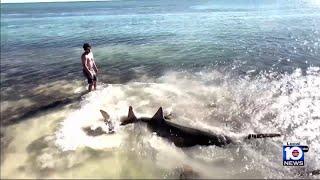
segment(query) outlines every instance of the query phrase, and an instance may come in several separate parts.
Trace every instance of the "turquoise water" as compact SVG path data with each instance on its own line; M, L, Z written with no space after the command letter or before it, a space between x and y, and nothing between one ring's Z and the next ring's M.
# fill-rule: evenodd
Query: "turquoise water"
M121 76L118 72L130 76L133 72L122 64L132 67L144 67L147 73L153 75L171 69L197 69L210 66L221 66L241 64L237 71L258 70L292 71L297 68L305 69L310 66L319 66L319 8L311 3L296 1L285 2L275 1L242 1L232 3L227 1L180 1L176 2L166 1L116 1L106 2L60 3L3 4L1 19L2 75L3 87L14 86L18 84L43 83L43 79L54 80L80 78L79 59L83 42L89 42L100 51L95 53L98 63L105 72L111 76ZM26 77L19 81L21 75ZM21 70L22 66L25 70L23 74ZM102 81L108 81L104 77ZM115 47L120 47L118 51Z
M318 92L320 85L320 4L317 0L259 1L252 0L176 1L130 1L121 0L117 1L91 2L1 4L1 110L2 121L9 121L31 111L32 112L57 100L72 96L84 90L86 84L82 73L80 59L83 42L92 43L95 58L99 69L99 91L94 95L86 96L81 102L76 114L66 113L58 117L53 113L46 116L36 115L34 122L50 118L53 124L41 128L49 128L51 135L59 132L69 134L62 128L57 130L57 123L67 123L73 116L90 114L86 107L91 106L98 108L111 108L116 115L125 114L129 102L138 106L141 114L151 115L156 108L161 105L168 111L174 111L192 125L189 121L206 124L204 126L224 128L233 133L260 132L266 129L284 133L285 138L277 141L278 145L287 140L298 140L310 144L320 144L314 133L320 128L319 121L320 98ZM286 173L293 170L279 168L279 172L269 165L254 167L254 160L245 162L247 170L231 168L234 161L229 159L222 168L232 179L243 173L240 177L265 178L286 177ZM40 166L35 170L27 163L39 161L33 159L18 167L12 167L9 158L4 163L4 170L9 170L5 177L13 177L14 172L22 167L26 170L17 177L29 177L23 174L32 172L30 177L76 177L61 171L62 166L53 167L53 176L43 175L44 171ZM150 177L175 177L158 170L163 164L150 171ZM141 177L139 174L111 174L103 176L102 168L97 177ZM318 167L320 160L314 157L320 151L311 151L309 157L317 159L305 169L310 170ZM216 149L198 150L203 159L210 158L207 153ZM66 145L67 140L62 139L59 147L77 147L77 145ZM186 158L197 169L205 165ZM217 172L204 177L225 177ZM134 171L134 165L126 167L124 162L118 168L125 167ZM235 158L238 164L244 156L241 154ZM244 149L245 154L253 155L252 150ZM307 135L300 133L302 128L311 133ZM229 152L222 151L221 157L227 157ZM113 160L117 162L125 161L117 156ZM19 141L12 141L13 146L19 147ZM49 133L39 134L33 136L37 138ZM17 127L24 128L27 124L22 123ZM148 167L150 162L146 162L143 166ZM271 160L270 164L280 164ZM85 143L78 146L91 146ZM146 85L134 83L152 83ZM271 148L270 152L279 152ZM91 177L86 173L82 177ZM190 113L182 112L183 108ZM269 155L275 159L280 157ZM32 129L37 127L29 124ZM262 149L260 155L265 155Z
M289 3L277 1L247 1L243 0L234 2L222 1L180 1L176 2L166 1L120 1L98 2L60 3L2 4L1 18L1 71L2 89L7 88L19 89L19 94L26 94L27 87L42 84L48 81L82 79L79 60L82 51L81 47L84 42L89 42L93 45L97 62L103 72L100 78L103 82L121 83L136 78L134 68L142 68L147 75L156 76L169 70L187 70L198 71L204 68L228 68L236 66L233 70L237 75L250 70L255 70L259 71L268 70L280 72L290 72L297 68L305 69L311 66L319 66L319 8L316 3L295 1ZM10 99L14 98L7 94L4 99Z

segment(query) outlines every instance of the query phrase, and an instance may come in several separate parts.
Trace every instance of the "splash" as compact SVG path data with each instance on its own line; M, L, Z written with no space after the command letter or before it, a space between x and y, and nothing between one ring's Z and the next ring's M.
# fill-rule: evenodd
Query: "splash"
M144 127L135 128L119 126L120 119L127 114L128 106L133 106L137 116L144 116L151 117L160 105L164 108L165 113L173 113L175 118L173 120L181 124L218 133L223 133L241 140L241 138L249 133L263 133L280 132L284 136L276 140L255 141L251 143L242 143L240 150L241 154L235 155L239 149L223 150L219 153L226 155L229 151L229 157L223 156L231 161L225 161L226 167L232 162L246 163L245 169L241 170L249 175L251 171L260 172L254 177L286 177L287 171L293 171L293 178L296 170L282 167L281 156L281 147L284 142L299 142L310 146L310 150L306 155L306 168L311 170L319 168L319 138L318 133L320 129L319 119L320 99L318 92L320 85L320 73L319 68L311 67L303 75L302 70L298 69L291 74L260 73L257 77L252 78L249 73L241 78L234 78L218 72L201 72L194 74L175 72L170 72L160 78L152 80L154 83L131 82L124 84L103 85L96 91L87 95L81 103L81 108L62 121L60 130L56 134L57 138L56 145L65 150L74 150L81 147L88 147L96 149L116 148L121 149L128 147L128 140L138 153L155 151L157 166L165 168L168 152L175 152L173 156L168 156L172 161L171 168L186 161L196 167L203 167L202 163L189 156L193 152L204 148L208 152L199 152L198 158L219 161L211 154L219 152L217 148L203 147L196 147L191 150L181 151L165 140L154 136ZM93 128L100 127L107 130L98 109L105 109L110 115L111 119L116 125L116 133L112 135L103 135L96 137L87 136L81 129L88 126ZM263 161L267 161L263 165L255 165L256 162ZM247 161L239 160L240 157L245 157ZM206 177L217 177L209 173ZM263 157L269 157L268 161Z

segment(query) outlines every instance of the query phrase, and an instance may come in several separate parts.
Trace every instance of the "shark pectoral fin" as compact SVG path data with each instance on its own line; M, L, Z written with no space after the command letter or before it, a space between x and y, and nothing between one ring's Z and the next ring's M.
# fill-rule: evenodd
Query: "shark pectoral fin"
M131 123L133 123L137 121L137 119L133 111L133 110L132 106L129 106L129 109L127 118L124 119L120 125L125 125Z
M105 121L108 121L110 117L108 113L106 111L100 110L101 113Z
M161 122L165 119L164 118L162 107L160 107L153 117L152 116L151 121L160 122Z
M267 134L269 133L266 133L262 134L250 134L245 138L248 139L254 139L261 138L265 138L272 137L270 138L275 137L280 137L281 135L282 134L271 133Z

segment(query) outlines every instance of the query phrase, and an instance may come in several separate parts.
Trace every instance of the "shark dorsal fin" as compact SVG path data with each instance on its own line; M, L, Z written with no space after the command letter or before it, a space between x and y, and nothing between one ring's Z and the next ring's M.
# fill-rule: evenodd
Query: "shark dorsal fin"
M132 106L129 106L128 117L127 116L128 120L136 121L137 119L133 111L133 110Z
M157 122L161 122L165 119L164 118L162 107L160 107L153 117L152 116L151 121Z
M135 115L133 111L133 110L132 106L129 106L129 109L127 118L125 118L121 124L121 125L125 125L130 123L134 123L134 122L138 121L138 120Z
M105 121L108 121L110 117L108 113L106 111L102 110L100 110L101 113Z

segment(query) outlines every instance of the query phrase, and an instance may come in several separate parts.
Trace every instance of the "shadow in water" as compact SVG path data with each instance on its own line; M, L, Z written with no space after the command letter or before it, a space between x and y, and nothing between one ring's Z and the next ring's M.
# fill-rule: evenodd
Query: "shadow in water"
M9 115L13 113L8 112L4 112L5 115L1 115L3 120L2 119L1 124L5 126L10 125L17 123L18 123L37 114L37 113L52 109L58 107L73 103L74 102L81 100L81 97L84 95L89 93L88 91L84 91L71 97L66 98L62 98L45 105L38 107L40 106L35 106L31 108L28 109L28 111L25 111L25 108L23 107L19 109L16 109L15 112L19 112L20 110L24 113L22 113L18 115L11 116Z
M113 151L99 150L93 149L88 147L80 148L74 151L63 151L58 148L55 144L55 136L50 135L46 135L37 139L32 142L27 146L26 150L28 154L28 159L16 170L22 171L26 173L35 175L38 178L48 177L52 175L61 174L65 172L71 172L78 169L82 166L87 165L87 163L97 162L102 159L113 157L114 155ZM96 166L100 166L98 162Z

